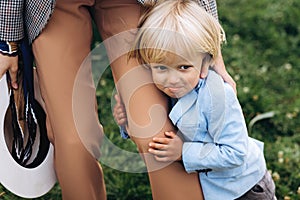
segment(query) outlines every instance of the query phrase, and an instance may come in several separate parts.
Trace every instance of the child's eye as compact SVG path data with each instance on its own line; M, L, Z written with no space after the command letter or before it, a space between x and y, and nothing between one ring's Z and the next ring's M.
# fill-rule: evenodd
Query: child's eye
M165 66L156 66L153 68L160 70L166 70L168 68Z
M181 65L183 66L179 66L180 71L181 70L185 70L193 66L185 65Z

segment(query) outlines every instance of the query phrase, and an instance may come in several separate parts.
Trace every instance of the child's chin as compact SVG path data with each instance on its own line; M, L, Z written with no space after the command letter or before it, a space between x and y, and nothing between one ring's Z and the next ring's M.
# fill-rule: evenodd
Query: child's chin
M180 94L176 94L178 93L174 94L175 93L170 93L166 95L170 96L168 97L175 98L180 98L184 95Z

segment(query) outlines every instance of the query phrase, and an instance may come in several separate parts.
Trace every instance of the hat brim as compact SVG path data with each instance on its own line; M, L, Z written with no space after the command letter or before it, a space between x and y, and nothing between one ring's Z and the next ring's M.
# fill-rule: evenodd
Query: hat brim
M42 162L37 166L33 168L27 168L20 165L14 160L11 154L8 149L5 137L5 117L9 103L9 91L7 86L6 75L4 75L0 80L0 181L3 186L10 191L15 194L21 197L28 198L34 198L39 197L45 194L53 187L56 182L56 177L54 168L53 147L51 144L49 145L48 152L46 156ZM32 148L39 148L36 146Z

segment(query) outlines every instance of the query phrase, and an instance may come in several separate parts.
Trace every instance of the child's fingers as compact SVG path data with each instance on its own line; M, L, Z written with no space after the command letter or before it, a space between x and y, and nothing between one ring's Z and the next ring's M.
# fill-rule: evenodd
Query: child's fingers
M173 161L168 157L166 157L154 156L157 161L162 162L166 162Z
M125 115L124 111L123 110L120 106L116 107L115 106L114 113L115 115L120 117L124 117Z
M115 120L119 126L125 125L127 121L126 114L122 113L113 112L115 113L113 115Z
M126 118L121 118L123 119L117 119L117 124L120 126L125 125L127 121Z
M165 132L165 135L168 137L172 138L176 137L176 134L172 131L167 131L169 132Z
M114 118L117 123L117 124L121 126L126 124L127 122L127 118L125 108L120 99L119 95L117 94L115 95L116 103L113 109L113 114Z
M164 144L158 143L150 142L149 145L150 148L160 150L166 149L168 147Z
M158 137L156 137L152 139L154 141L152 142L164 144L168 144L170 139L168 138Z
M149 153L150 153L157 156L162 157L167 156L167 152L162 150L155 149L151 148L148 149Z
M121 102L120 97L118 93L117 92L114 96L115 99L117 104L121 104L119 103Z
M123 108L121 109L125 110L124 107L124 105L121 99L119 94L115 94L114 97L116 101L115 108Z

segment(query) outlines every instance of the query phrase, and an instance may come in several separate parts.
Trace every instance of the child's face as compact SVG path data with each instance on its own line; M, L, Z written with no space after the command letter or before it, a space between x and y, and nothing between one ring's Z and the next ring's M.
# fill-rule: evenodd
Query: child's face
M165 60L158 64L151 64L151 68L153 80L156 86L162 91L169 96L173 98L181 98L195 88L196 85L198 84L202 62L204 55L195 56L191 59L184 59L180 56L170 53L168 53Z

